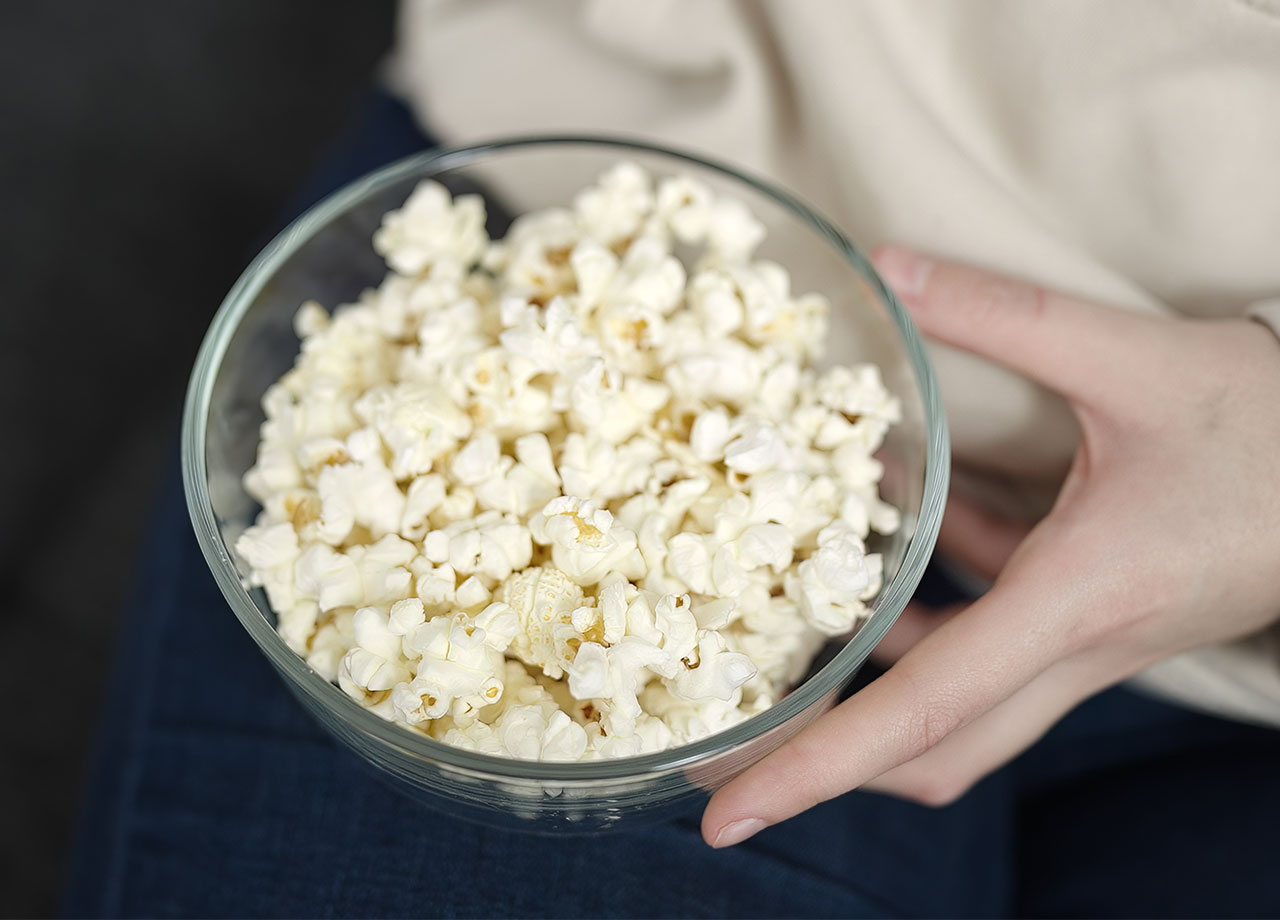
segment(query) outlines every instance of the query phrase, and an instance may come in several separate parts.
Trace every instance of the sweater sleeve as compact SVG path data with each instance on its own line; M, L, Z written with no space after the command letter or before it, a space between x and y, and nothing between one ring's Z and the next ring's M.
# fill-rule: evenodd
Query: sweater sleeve
M1246 315L1268 327L1280 338L1280 296L1252 303L1246 310Z

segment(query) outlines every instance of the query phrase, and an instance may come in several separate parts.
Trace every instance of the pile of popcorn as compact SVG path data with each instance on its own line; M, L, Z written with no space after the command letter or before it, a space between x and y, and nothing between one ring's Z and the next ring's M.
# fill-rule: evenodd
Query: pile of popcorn
M314 301L301 307L294 321L302 349L294 367L266 392L258 457L244 484L263 509L235 546L276 613L282 638L320 674L377 714L444 742L487 754L564 761L645 754L699 739L769 708L799 679L826 638L853 630L882 584L881 559L864 548L869 532L891 533L900 515L877 496L882 467L872 456L900 412L873 365L814 370L827 330L828 302L818 294L793 295L785 268L751 258L765 231L747 207L686 176L655 180L635 164L621 163L563 207L524 214L500 241L487 238L484 200L425 181L384 221L373 242L391 270L380 287L329 314Z

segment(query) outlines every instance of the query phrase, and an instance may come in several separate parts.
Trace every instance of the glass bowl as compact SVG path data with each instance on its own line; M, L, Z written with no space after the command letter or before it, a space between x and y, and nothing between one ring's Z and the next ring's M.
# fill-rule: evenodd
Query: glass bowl
M198 542L232 610L297 698L326 729L412 797L461 817L537 831L594 831L668 817L740 773L817 717L845 688L902 610L919 583L935 542L948 483L949 451L945 421L932 369L912 322L860 252L829 222L785 192L725 165L644 143L595 137L539 137L514 139L415 155L359 179L310 209L269 244L230 290L205 337L191 376L183 418L182 461L186 499ZM378 284L387 270L369 242L384 213L400 205L419 181L431 177L457 192L478 192L487 199L491 236L501 236L511 214L570 202L572 194L622 158L631 160L659 175L685 173L745 202L769 230L758 254L787 266L796 291L820 290L832 303L831 333L825 363L874 361L903 406L903 422L893 428L879 456L888 468L883 495L903 512L903 526L894 536L873 538L871 549L884 555L885 585L857 634L825 653L806 679L772 708L717 735L660 753L614 760L577 763L528 762L482 755L445 745L370 713L311 669L275 632L274 616L261 590L245 588L246 568L229 550L258 510L240 482L255 457L263 392L293 363L299 347L291 322L296 309L310 298L331 308Z

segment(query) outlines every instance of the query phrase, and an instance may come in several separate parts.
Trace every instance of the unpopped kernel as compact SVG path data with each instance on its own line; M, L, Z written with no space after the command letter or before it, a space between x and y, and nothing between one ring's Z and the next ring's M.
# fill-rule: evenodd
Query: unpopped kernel
M818 293L794 294L785 267L752 257L765 229L741 202L718 196L691 176L655 180L637 165L621 162L565 207L527 213L499 241L486 238L484 200L424 181L373 237L390 270L381 286L329 314L315 302L303 305L294 322L302 347L294 367L266 391L258 457L244 484L264 509L235 545L277 615L281 637L320 674L377 714L444 742L487 754L564 761L645 754L721 731L774 704L803 673L825 638L853 630L882 584L882 559L865 551L869 532L893 533L900 515L877 494L882 468L873 456L900 412L873 365L815 370L827 332L828 302Z

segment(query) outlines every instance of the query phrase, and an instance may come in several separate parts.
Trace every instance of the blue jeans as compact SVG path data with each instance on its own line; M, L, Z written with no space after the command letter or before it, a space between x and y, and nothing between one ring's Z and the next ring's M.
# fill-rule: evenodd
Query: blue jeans
M295 703L222 600L193 539L176 473L165 488L122 643L63 908L68 915L451 916L1249 916L1280 915L1280 734L1182 711L1122 689L1106 692L1077 709L1030 751L947 808L931 809L873 794L849 793L728 851L712 851L700 841L696 813L664 825L598 838L537 838L465 824L434 813L383 786L350 754L330 740ZM427 143L398 104L378 95L306 198ZM946 591L935 578L925 590Z

